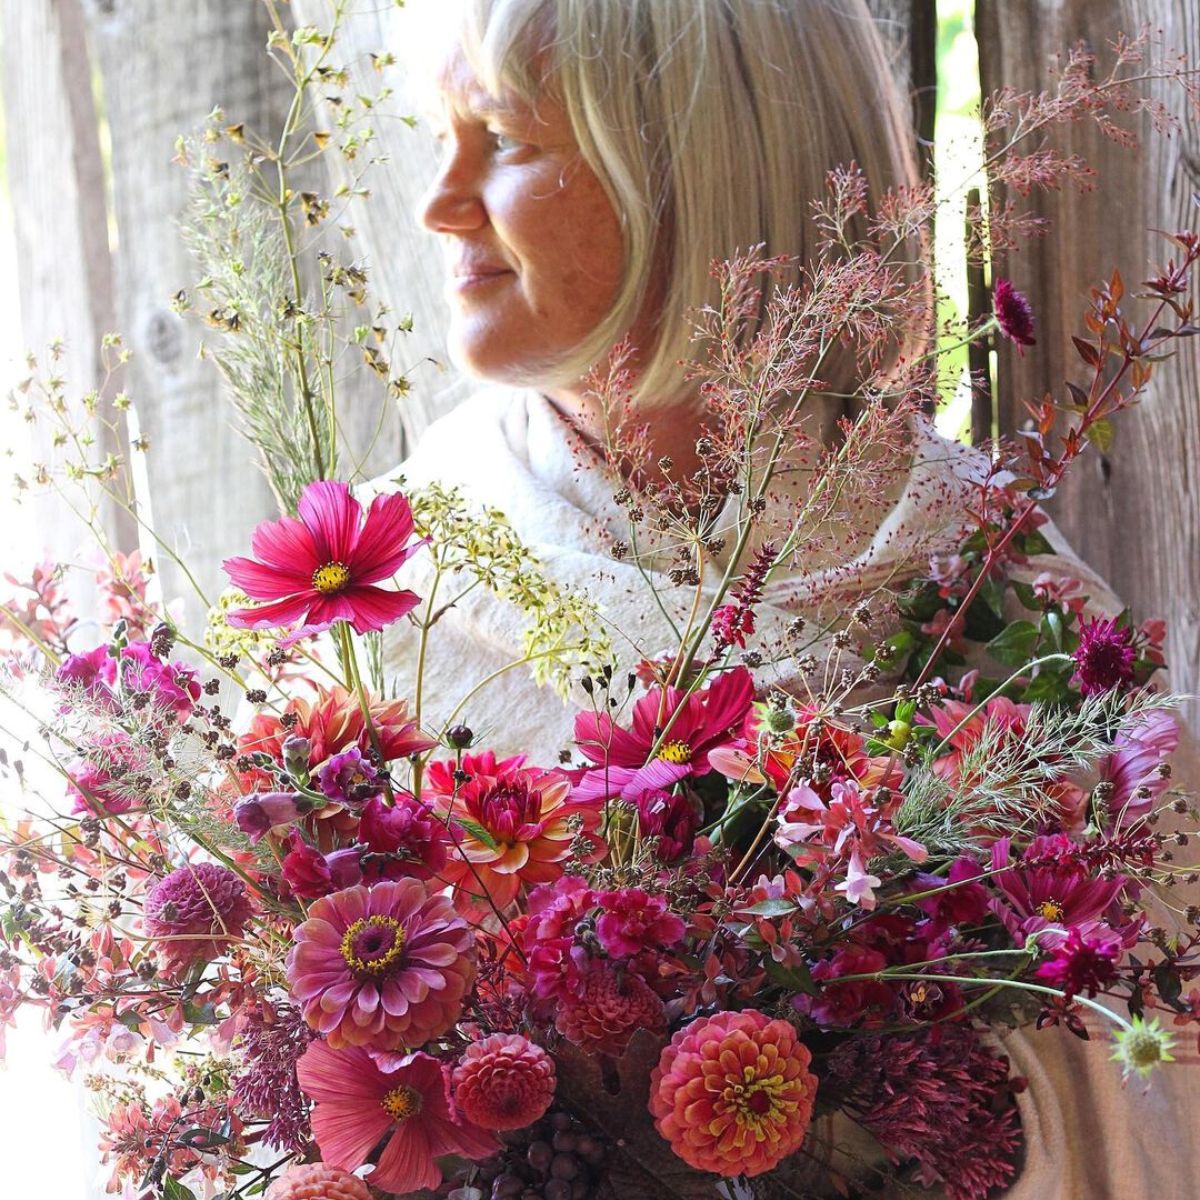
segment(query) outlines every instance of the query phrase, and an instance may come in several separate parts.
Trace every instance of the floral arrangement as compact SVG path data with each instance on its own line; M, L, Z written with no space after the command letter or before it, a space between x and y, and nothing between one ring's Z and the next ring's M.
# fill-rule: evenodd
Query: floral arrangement
M1174 259L1148 283L1151 311L1136 328L1120 307L1120 277L1097 289L1079 351L1093 382L1033 411L1022 457L996 455L956 546L884 581L857 578L844 548L887 500L913 418L937 390L936 356L898 357L927 319L927 284L901 264L901 252L935 208L932 190L890 197L869 213L865 180L852 168L832 173L818 215L825 249L799 286L771 290L763 329L746 334L763 286L786 264L749 255L721 267L722 306L699 316L698 378L709 405L691 471L652 455L627 404L620 355L595 383L612 421L604 449L630 533L611 547L617 560L668 560L669 591L646 572L647 598L677 622L678 643L619 660L598 606L559 587L498 514L472 512L451 488L378 491L366 508L318 455L308 480L225 568L238 591L213 609L205 639L192 640L153 598L144 563L114 556L99 581L107 625L85 645L54 568L40 568L4 607L6 697L36 715L40 739L4 766L24 780L31 752L67 796L7 830L0 924L0 1025L31 1004L66 1035L59 1066L87 1066L102 1105L110 1190L128 1197L362 1200L430 1192L467 1200L582 1200L593 1195L708 1195L855 1187L892 1176L978 1200L1015 1177L1022 1139L1003 1033L1021 1025L1061 1025L1084 1038L1111 1027L1113 1070L1145 1077L1174 1056L1173 1026L1200 1021L1198 912L1171 926L1170 889L1196 872L1173 858L1195 810L1169 786L1180 731L1153 677L1162 665L1162 623L1096 613L1069 572L1022 575L1029 558L1049 554L1038 505L1112 416L1138 399L1169 342L1195 331L1186 291L1200 236L1174 234ZM446 603L480 585L529 614L526 664L577 700L573 753L558 764L500 755L470 729L470 694L452 720L432 726L416 694L390 697L380 668L379 634L397 625L422 665ZM1017 149L1053 122L1134 108L1121 67L1140 62L1145 41L1125 44L1107 81L1079 51L1055 97L1004 97L988 118L998 184L1054 183L1083 165ZM794 618L773 634L765 597L773 574L829 555L851 608ZM832 346L850 347L866 384L833 449L819 445L807 414ZM1034 317L1022 296L1000 280L993 321L966 334L1032 340ZM814 481L802 497L780 499L779 473L809 454ZM992 208L993 242L1021 225L1017 212Z

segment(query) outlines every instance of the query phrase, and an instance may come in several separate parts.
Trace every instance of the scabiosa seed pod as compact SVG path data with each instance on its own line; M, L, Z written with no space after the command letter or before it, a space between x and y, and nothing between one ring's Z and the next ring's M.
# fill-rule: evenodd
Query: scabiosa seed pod
M218 864L200 862L187 864L170 873L151 888L144 904L144 923L147 934L157 941L166 971L172 975L194 962L211 960L227 950L232 942L238 940L253 910L243 882L232 870Z
M291 1167L275 1180L267 1191L264 1200L371 1200L371 1195L365 1183L359 1178L339 1168L319 1162Z
M455 1102L466 1119L487 1130L510 1130L526 1127L541 1118L553 1099L556 1081L554 1061L542 1048L515 1034L494 1034L468 1047L454 1069L451 1078Z

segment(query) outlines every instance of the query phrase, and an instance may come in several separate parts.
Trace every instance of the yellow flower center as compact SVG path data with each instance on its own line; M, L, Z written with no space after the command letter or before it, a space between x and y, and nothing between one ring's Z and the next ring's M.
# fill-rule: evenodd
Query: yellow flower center
M690 762L692 751L688 743L681 741L671 741L664 744L658 752L657 758L675 764L681 765Z
M376 915L355 921L347 929L340 946L342 957L352 972L359 976L378 977L388 973L397 966L405 945L405 931L400 922L390 917Z
M1047 900L1038 907L1038 913L1045 919L1051 921L1060 921L1063 917L1064 911L1061 905L1057 902L1053 900Z
M422 1095L413 1088L402 1085L387 1092L381 1101L381 1105L390 1118L400 1125L419 1113L422 1106Z
M312 585L315 590L323 594L335 593L344 589L350 582L351 576L348 567L340 562L334 561L318 567L314 572L312 578Z
M758 1140L762 1139L766 1126L784 1124L796 1107L796 1100L787 1095L789 1089L783 1076L779 1074L759 1077L754 1067L745 1066L741 1082L728 1081L722 1093L722 1100L727 1110L732 1110L738 1125L750 1127Z

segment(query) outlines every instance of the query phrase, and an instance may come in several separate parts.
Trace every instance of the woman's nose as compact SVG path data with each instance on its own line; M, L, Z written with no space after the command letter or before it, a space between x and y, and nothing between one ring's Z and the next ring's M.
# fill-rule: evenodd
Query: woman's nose
M477 175L462 153L455 153L447 156L434 180L420 201L418 215L420 221L426 229L436 233L460 232L480 228L487 220Z

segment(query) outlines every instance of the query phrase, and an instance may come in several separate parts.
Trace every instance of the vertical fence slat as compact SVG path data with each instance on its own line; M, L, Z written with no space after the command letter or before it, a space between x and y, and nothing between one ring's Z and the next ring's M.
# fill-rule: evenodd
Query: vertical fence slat
M1100 172L1097 190L1081 195L1067 190L1031 202L1053 222L1050 238L999 259L995 270L1028 294L1038 317L1038 344L1020 358L1007 345L1000 350L999 411L1002 431L1011 432L1022 421L1021 401L1049 394L1064 399L1063 379L1082 383L1086 370L1071 348L1070 334L1080 332L1089 289L1118 266L1126 285L1125 313L1135 321L1144 320L1149 307L1131 297L1154 264L1170 256L1168 243L1148 230L1195 227L1199 214L1191 199L1200 186L1200 123L1186 112L1179 90L1155 84L1156 92L1182 119L1182 128L1169 139L1148 133L1137 152L1119 149L1089 124L1056 128L1055 139L1069 152L1081 153ZM1117 440L1107 455L1088 451L1049 508L1077 551L1107 578L1140 619L1162 615L1170 625L1167 653L1174 688L1192 693L1200 688L1200 419L1200 339L1188 339L1173 362L1160 365L1146 398L1136 410L1117 418ZM1054 54L1082 39L1105 60L1108 42L1119 30L1134 34L1147 22L1165 44L1200 64L1200 9L1184 0L1127 0L1103 5L1085 0L977 0L977 25L985 93L1003 83L1034 91L1053 84ZM1193 701L1188 714L1193 727L1200 727L1200 705Z

